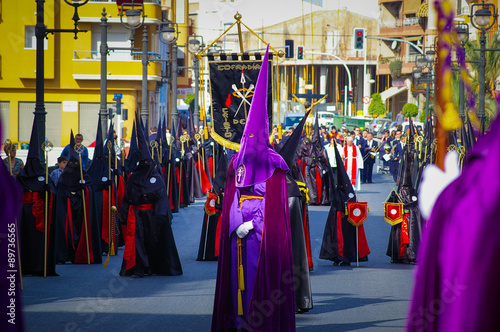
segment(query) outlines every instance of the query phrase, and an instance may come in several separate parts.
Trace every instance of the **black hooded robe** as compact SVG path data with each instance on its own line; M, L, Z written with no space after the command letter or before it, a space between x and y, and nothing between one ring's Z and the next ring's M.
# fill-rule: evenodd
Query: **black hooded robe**
M337 176L333 199L326 223L319 258L322 259L333 261L335 265L349 265L357 260L356 239L356 227L349 222L346 213L346 202L351 201L356 202L356 195L344 167L337 167ZM363 225L358 227L358 243L359 261L367 261L370 251L367 243ZM339 152L335 147L335 154L337 165L343 165Z
M171 226L172 215L170 209L165 185L162 178L156 171L146 178L139 168L145 166L139 166L129 179L121 211L121 216L127 219L127 228L125 238L125 247L122 267L120 275L134 275L139 278L146 274L169 275L182 275L182 270ZM150 186L137 184L141 182L150 181L154 179Z
M85 185L80 185L80 172L78 164L74 165L69 162L65 170L61 175L57 189L56 199L55 226L55 257L56 263L64 263L68 261L74 264L82 264L93 263L98 264L102 263L101 238L98 221L97 211L94 196L93 189L90 178L87 174L84 174ZM85 203L86 221L84 217L84 205ZM85 194L85 198L83 200L82 188Z

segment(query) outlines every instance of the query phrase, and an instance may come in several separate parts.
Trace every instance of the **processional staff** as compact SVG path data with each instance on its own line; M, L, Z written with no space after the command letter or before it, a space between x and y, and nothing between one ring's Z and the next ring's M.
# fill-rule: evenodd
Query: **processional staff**
M88 235L88 223L86 209L85 190L82 186L82 198L84 218L84 223L86 238L86 244L87 252L88 264L90 264L89 240ZM84 152L85 147L82 143L77 143L74 147L75 152L77 152L79 156L79 162L81 179L80 182L83 186L84 184L82 162L81 154Z
M48 242L48 188L46 188L45 193L44 228L44 277L48 276L47 275L47 260L48 254L47 252ZM49 152L53 150L53 143L47 140L42 143L41 149L45 152L45 181L46 187L48 184L49 173L48 170L48 156Z

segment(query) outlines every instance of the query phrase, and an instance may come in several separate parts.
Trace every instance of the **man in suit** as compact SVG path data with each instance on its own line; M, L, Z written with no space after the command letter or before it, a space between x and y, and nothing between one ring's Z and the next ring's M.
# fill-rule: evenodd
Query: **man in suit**
M360 151L363 158L364 158L365 154L365 149L366 139L361 135L359 127L354 127L354 131L353 144L358 147ZM367 180L364 177L365 172L361 172L360 176L361 178L361 183L363 183Z
M403 156L405 143L406 143L406 136L402 136L399 132L400 138L399 140L395 140L393 141L394 145L393 146L394 150L393 157L394 165L394 169L393 178L396 183L398 179L400 162ZM396 134L396 138L397 136L399 134Z
M401 135L401 131L397 129L395 136L393 137L395 138L390 141L391 149L391 158L389 162L390 174L392 175L395 182L397 181L397 176L399 169L399 160L396 155L395 151L396 147L400 144Z
M372 183L372 176L373 168L376 158L375 150L377 145L375 141L373 139L373 135L372 133L368 133L366 143L364 149L364 166L363 171L364 175L361 179L366 183ZM373 155L370 154L373 153Z

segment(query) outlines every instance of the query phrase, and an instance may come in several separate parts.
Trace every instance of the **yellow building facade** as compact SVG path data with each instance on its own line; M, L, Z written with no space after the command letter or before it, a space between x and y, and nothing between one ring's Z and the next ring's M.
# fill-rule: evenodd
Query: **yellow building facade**
M83 133L85 145L94 141L97 127L100 104L100 33L101 14L104 7L107 14L108 48L123 48L130 47L130 31L121 24L117 2L92 0L78 9L79 20L78 29L88 31L78 33L76 40L74 33L61 33L49 34L45 44L45 82L46 136L56 146L64 146L69 143L70 131ZM0 0L0 35L4 36L3 46L0 50L0 114L2 122L3 139L9 138L14 142L22 142L29 141L36 98L36 42L35 34L36 14L36 2ZM128 120L122 123L123 130L119 133L119 137L130 138L134 112L140 109L142 104L142 34L145 25L148 31L149 41L148 51L153 59L159 48L158 28L163 18L167 17L171 5L168 1L144 0L145 18L144 26L134 31L135 42L133 55L129 50L120 50L110 51L107 62L107 96L108 108L114 107L113 94L123 94L122 109L128 109ZM63 1L46 1L44 6L45 24L48 29L73 29L74 8ZM161 62L151 61L148 65L148 107L150 114L154 112L159 83L162 79ZM182 76L178 85L183 86ZM188 0L181 0L186 6Z

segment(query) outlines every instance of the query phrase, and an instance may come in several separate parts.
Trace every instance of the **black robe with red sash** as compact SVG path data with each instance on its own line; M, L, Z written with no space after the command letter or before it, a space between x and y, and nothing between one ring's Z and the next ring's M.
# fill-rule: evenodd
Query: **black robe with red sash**
M47 220L47 251L44 250L45 238L45 191L32 192L26 190L23 194L23 201L22 212L20 220L20 225L21 263L23 274L43 275L44 271L45 254L47 254L47 265L46 272L48 276L56 276L54 258L54 240L53 213L53 194L49 189L48 193Z
M336 186L332 203L326 223L319 258L332 261L336 264L342 263L349 264L357 260L357 250L359 253L359 261L367 261L370 252L366 238L363 225L358 227L358 246L356 249L356 227L349 222L345 213L346 209L346 202L351 201L355 202L356 198L354 190L344 167L337 167L337 173ZM342 161L337 149L335 147L335 154L337 165L342 165Z
M94 195L90 178L85 172L84 177L85 183L81 186L78 165L71 165L71 160L62 174L57 187L55 212L55 259L56 263L64 263L68 261L74 264L102 263L101 238ZM86 218L84 218L84 208L86 213Z
M124 276L131 275L137 277L141 277L147 274L168 275L182 275L182 269L173 234L171 224L172 216L167 195L166 187L162 177L152 166L140 164L129 178L121 210L121 216L126 219L125 247L120 275Z

